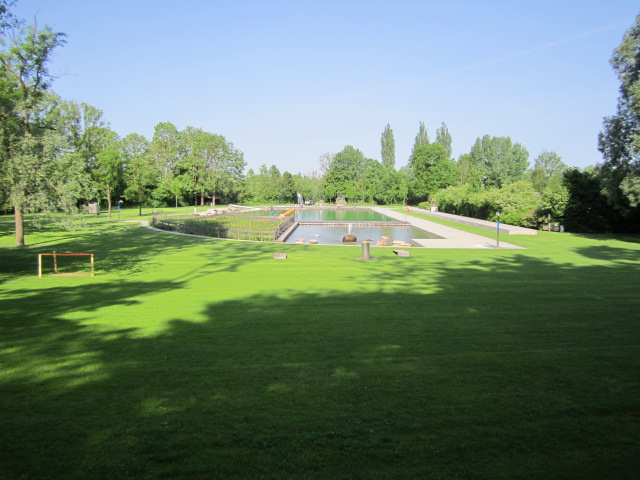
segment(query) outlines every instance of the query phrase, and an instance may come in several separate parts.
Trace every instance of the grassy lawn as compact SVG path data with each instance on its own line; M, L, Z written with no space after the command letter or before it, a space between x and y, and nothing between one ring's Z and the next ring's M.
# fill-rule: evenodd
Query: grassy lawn
M85 230L59 233L51 224L27 232L28 247L15 249L10 217L0 217L0 479L240 478L309 479L632 479L640 470L640 236L581 236L543 232L535 237L504 237L528 250L464 250L412 249L410 258L397 258L390 248L370 248L377 261L359 262L360 247L263 244L187 237L154 232L132 223L117 222L116 216L89 218ZM54 251L95 252L96 277L36 277L37 254ZM86 269L86 260L68 260L61 268ZM139 220L136 209L121 212L122 220ZM273 260L273 252L287 252L288 260Z

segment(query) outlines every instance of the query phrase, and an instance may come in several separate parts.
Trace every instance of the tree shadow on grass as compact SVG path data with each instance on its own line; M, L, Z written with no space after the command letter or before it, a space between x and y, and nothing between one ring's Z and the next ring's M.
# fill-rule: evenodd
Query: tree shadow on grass
M600 241L618 241L632 243L640 243L640 233L630 234L595 234L579 233L575 233L571 235L591 240Z
M134 275L149 271L149 265L162 264L172 254L199 247L198 260L204 265L215 265L221 270L233 270L264 255L273 250L273 245L256 243L238 242L231 244L224 240L208 239L164 233L130 224L111 224L107 230L102 229L90 232L81 232L69 237L56 238L55 242L45 247L37 244L22 248L0 249L0 283L10 277L37 275L37 262L39 253L63 252L86 253L94 253L96 276L108 274L123 276ZM64 262L86 273L89 269L90 264L87 260L70 257L66 259L60 258L60 264ZM43 257L44 273L52 273L53 261L51 257Z
M576 252L589 258L606 261L614 263L629 262L637 263L640 259L640 250L607 246L591 246L587 247L582 247L575 249Z
M636 440L640 400L636 386L638 367L637 301L629 294L639 287L634 265L570 267L516 255L491 262L477 261L457 270L426 258L410 257L390 270L382 262L354 263L353 281L364 281L362 292L342 291L322 285L315 291L283 291L279 296L261 295L203 304L202 319L174 318L157 333L141 335L134 317L127 328L127 306L146 294L181 289L180 282L125 282L115 285L61 287L39 291L22 291L2 300L1 374L0 471L8 478L190 478L631 478L640 466ZM111 329L104 323L101 308L119 306L125 321Z

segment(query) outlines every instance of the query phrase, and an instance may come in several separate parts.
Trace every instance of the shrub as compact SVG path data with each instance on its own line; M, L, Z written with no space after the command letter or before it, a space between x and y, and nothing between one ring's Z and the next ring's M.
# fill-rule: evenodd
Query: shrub
M531 227L537 227L539 223L539 211L542 201L539 195L535 192L531 183L523 181L519 181L500 188L477 189L468 184L443 189L436 194L437 204L440 211L455 214L486 220L496 221L496 212L500 210L502 221L513 225ZM429 203L425 201L422 205Z

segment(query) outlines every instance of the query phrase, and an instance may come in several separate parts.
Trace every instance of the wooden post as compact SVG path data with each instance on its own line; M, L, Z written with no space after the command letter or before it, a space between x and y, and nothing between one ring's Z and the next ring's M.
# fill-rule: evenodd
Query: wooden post
M38 274L39 278L42 278L42 254L39 254L38 257Z
M54 249L53 253L54 269L54 273L58 274L57 265L57 259L56 252Z

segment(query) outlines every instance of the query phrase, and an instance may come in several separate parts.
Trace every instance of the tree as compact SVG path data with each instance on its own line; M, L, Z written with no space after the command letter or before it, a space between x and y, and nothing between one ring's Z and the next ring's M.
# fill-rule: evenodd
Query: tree
M278 197L280 198L285 202L295 202L297 195L296 187L293 175L289 172L285 171L280 178L279 187Z
M413 181L409 186L409 190L412 197L413 201L418 202L427 198L438 190L453 185L457 182L458 175L455 163L448 158L444 147L438 143L428 144L416 148L411 158L410 163L413 174Z
M96 183L107 199L107 205L108 217L111 218L112 198L113 191L123 182L123 163L124 161L120 146L119 140L115 132L109 131L109 135L106 135L104 147L96 154L96 167L94 171L94 176Z
M518 143L513 144L509 137L492 137L485 135L482 139L478 138L471 150L470 155L472 164L482 176L482 182L484 186L495 186L499 187L522 179L528 166L528 152L523 146Z
M133 200L137 204L139 211L139 215L142 215L142 205L149 197L150 191L156 180L155 170L148 153L149 143L146 138L138 134L133 133L125 137L122 141L122 148L124 159L124 175L126 187L125 192L126 198Z
M297 193L301 193L305 199L310 199L319 200L323 198L323 184L322 186L323 178L319 172L314 171L306 175L298 174L294 175L295 188Z
M380 189L376 198L378 200L385 204L393 204L406 201L408 193L408 184L406 180L406 175L395 170L395 168L389 167L384 167L382 173L379 187Z
M325 153L320 156L319 160L320 166L320 171L323 176L324 176L328 173L331 168L331 165L334 159L335 155L331 153Z
M462 154L458 159L457 163L458 167L459 177L459 183L462 185L472 182L473 176L473 166L471 156L468 154Z
M562 184L562 174L568 167L562 161L561 157L556 152L544 150L534 161L534 167L530 174L532 183L537 192L544 192L551 184L558 185Z
M155 167L158 180L157 185L153 192L153 196L157 202L163 203L170 198L174 198L177 207L178 200L178 196L181 192L180 183L174 180L181 174L180 168L181 146L180 133L174 125L169 122L161 122L154 127L154 134L149 147L149 155Z
M429 145L430 141L429 142L428 132L425 126L424 122L419 122L419 130L415 138L414 144L412 150L412 156L416 149L421 146Z
M610 231L611 221L611 211L607 204L606 197L602 194L601 185L597 177L594 173L573 168L565 171L563 175L563 182L568 192L564 214L563 223L570 232L599 233Z
M23 211L30 208L27 199L29 193L49 191L59 196L62 205L73 205L72 199L62 197L71 192L56 186L51 177L47 173L55 159L48 154L55 153L45 147L45 137L53 138L43 122L43 112L46 93L49 89L53 76L49 74L48 63L54 50L65 43L63 33L55 33L47 26L40 30L34 24L18 31L13 30L7 35L8 46L0 52L0 75L1 79L3 132L5 137L2 159L2 170L6 177L3 183L8 186L9 195L14 206L16 245L25 246ZM6 11L8 4L4 1L3 21L7 15Z
M227 141L224 136L212 133L205 132L200 145L200 154L202 157L204 165L204 170L203 174L206 187L211 194L212 202L212 207L219 195L229 195L240 188L240 183L242 179L242 174L246 164L243 157L243 153L234 147L232 143Z
M371 202L375 199L378 200L382 200L385 196L383 189L383 180L385 168L392 168L390 167L385 167L379 162L375 160L365 158L363 162L363 169L360 175L355 182L357 194L364 202Z
M386 167L395 167L395 142L392 129L389 124L387 124L382 134L381 139L381 152L382 164Z
M337 195L344 194L347 200L357 198L357 194L356 183L365 168L365 159L363 153L352 146L346 146L342 151L335 155L327 173L324 178L324 186L325 196L329 199L335 199Z
M603 129L598 136L599 148L605 161L596 170L608 199L614 209L627 219L627 226L634 230L640 228L640 15L638 15L634 24L626 33L620 45L615 49L610 62L620 81L620 92L616 115L604 119Z
M16 25L17 21L14 16L9 9L10 7L15 6L16 0L0 0L0 32L1 32L8 28Z
M443 122L440 128L436 132L436 142L440 144L444 147L447 157L447 158L452 159L452 138L445 123Z

